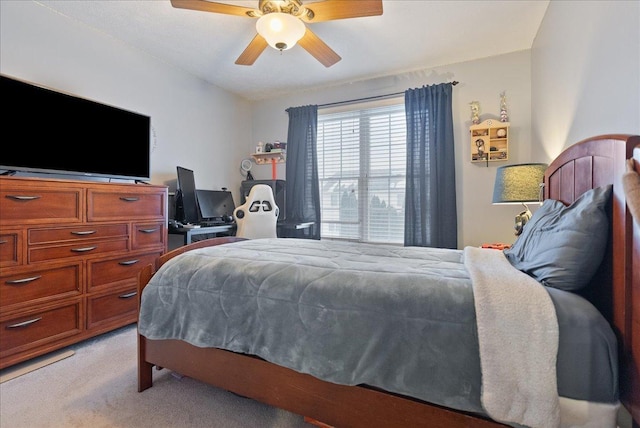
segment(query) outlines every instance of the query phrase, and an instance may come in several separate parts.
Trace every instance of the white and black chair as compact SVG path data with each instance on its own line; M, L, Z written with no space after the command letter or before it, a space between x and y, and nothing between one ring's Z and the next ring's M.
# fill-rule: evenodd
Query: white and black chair
M249 239L268 238L277 238L277 221L279 213L279 208L276 204L272 189L270 186L263 184L256 184L251 189L246 199L245 203L237 207L234 211L234 216L237 226L236 236Z

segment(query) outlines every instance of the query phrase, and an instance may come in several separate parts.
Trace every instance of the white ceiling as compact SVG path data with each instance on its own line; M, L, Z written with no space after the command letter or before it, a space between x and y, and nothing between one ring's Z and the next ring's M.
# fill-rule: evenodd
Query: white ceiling
M550 0L442 0L384 0L382 16L357 18L308 24L314 33L342 57L341 61L329 68L325 67L298 45L284 53L268 47L252 66L235 65L235 61L255 35L255 22L252 18L173 8L168 0L36 0L42 5L118 39L163 61L174 65L213 84L251 100L266 98L278 94L424 69L523 50L531 47ZM258 0L228 1L222 3L257 8Z

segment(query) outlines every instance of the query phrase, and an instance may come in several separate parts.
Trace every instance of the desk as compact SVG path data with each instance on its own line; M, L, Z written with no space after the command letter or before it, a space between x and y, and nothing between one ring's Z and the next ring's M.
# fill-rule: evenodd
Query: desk
M168 231L169 234L178 234L184 236L184 245L192 243L193 236L208 234L223 235L235 235L236 224L224 224L222 225L210 226L206 227L192 228L169 228Z
M293 222L284 220L286 221L279 221L277 224L277 233L278 237L283 238L303 238L305 232L314 226L315 222Z
M194 228L169 228L167 233L177 235L182 235L184 238L183 246L193 242L193 237L199 235L212 234L216 235L231 236L235 235L236 228L236 224L226 224L222 225ZM281 238L298 238L303 237L304 231L310 229L316 222L301 222L279 221L277 224L277 235Z

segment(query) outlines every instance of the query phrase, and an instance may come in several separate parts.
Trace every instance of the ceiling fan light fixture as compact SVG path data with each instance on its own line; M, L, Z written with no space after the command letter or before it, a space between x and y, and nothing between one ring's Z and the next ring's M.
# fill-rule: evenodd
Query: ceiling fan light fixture
M264 15L257 20L256 27L257 31L267 42L270 46L281 51L290 49L303 37L306 31L306 27L302 21L296 17L290 14L277 12Z

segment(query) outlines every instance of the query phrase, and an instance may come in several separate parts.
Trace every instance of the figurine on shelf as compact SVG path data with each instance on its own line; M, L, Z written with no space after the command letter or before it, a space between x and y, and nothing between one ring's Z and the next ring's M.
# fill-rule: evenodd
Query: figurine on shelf
M477 101L472 101L470 104L471 111L471 115L472 123L474 124L478 124L480 123L480 119L479 115L480 111L480 103Z
M506 93L503 91L500 95L500 121L503 122L508 122L507 106L506 101Z
M487 158L486 157L485 152L485 143L483 139L480 138L475 141L475 144L477 148L477 156L478 160Z

